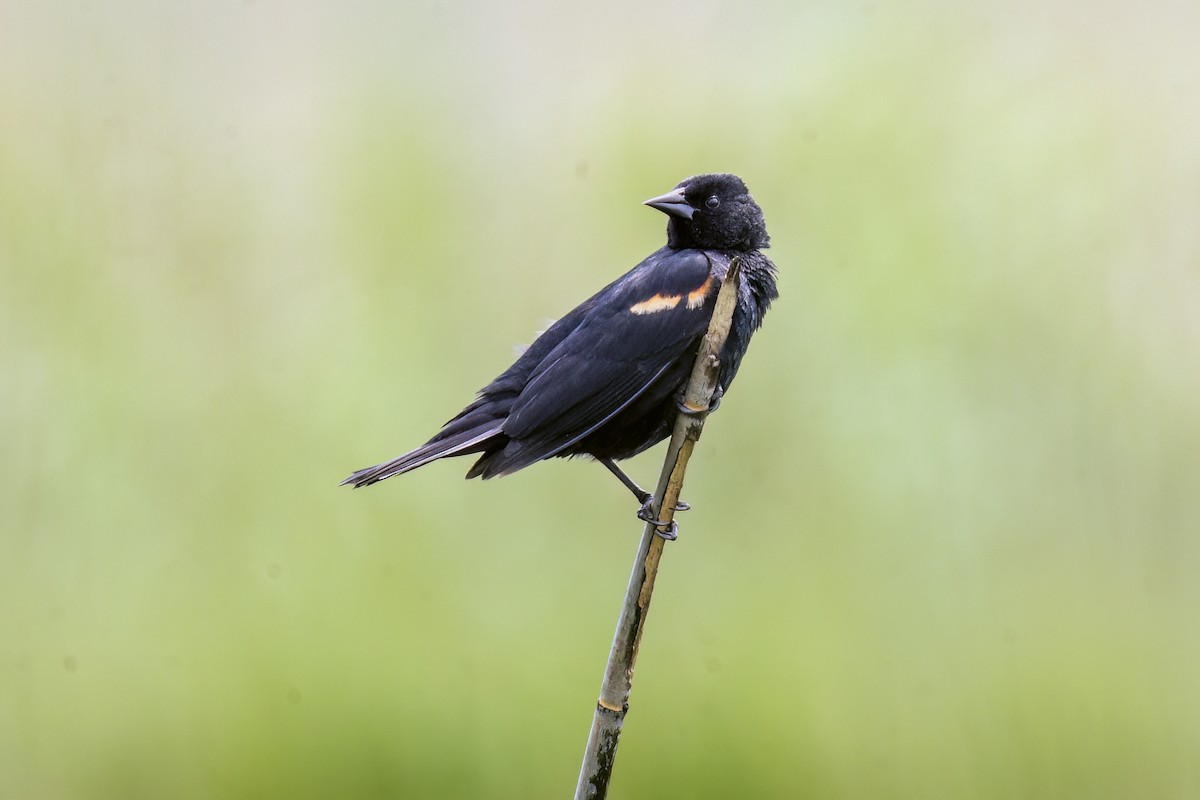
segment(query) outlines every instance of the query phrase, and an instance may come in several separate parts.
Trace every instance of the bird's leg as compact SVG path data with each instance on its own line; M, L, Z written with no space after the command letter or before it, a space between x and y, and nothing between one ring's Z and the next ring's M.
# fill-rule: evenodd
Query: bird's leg
M723 395L723 389L719 384L715 389L707 409L698 409L689 405L683 397L681 396L676 399L676 405L679 411L685 415L690 416L694 416L711 413L717 410L721 402Z
M639 519L659 525L672 525L672 533L677 526L673 523L653 519L652 506L654 499L653 495L643 489L619 468L611 458L603 457L597 457L597 461L602 464L613 474L631 491L641 504L637 515ZM676 512L689 510L690 505L683 501L677 501L675 508ZM675 538L674 536L668 537L663 538Z
M645 491L620 469L611 458L603 457L597 457L597 461L602 464L628 488L641 503L645 503L653 496Z

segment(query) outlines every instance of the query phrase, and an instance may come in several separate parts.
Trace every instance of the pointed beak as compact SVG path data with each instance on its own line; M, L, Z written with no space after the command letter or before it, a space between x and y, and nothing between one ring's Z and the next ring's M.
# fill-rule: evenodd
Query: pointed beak
M690 220L696 210L689 204L681 191L677 189L669 193L646 200L643 204L661 211L669 215Z

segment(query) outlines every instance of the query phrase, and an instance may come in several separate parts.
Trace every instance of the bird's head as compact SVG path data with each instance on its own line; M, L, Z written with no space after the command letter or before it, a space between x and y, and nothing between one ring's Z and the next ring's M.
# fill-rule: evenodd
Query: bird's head
M768 247L769 240L762 211L750 195L744 182L735 175L720 173L694 176L683 180L669 193L648 200L643 203L668 214L668 245L675 248L692 248L748 251Z

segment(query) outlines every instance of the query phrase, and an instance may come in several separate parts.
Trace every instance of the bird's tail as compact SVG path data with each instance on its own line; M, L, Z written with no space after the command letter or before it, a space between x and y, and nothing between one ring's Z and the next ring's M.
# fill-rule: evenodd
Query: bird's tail
M366 486L412 470L441 458L484 451L494 444L493 440L502 435L502 421L492 420L490 426L473 428L442 438L437 438L416 449L384 463L357 471L342 481L340 485L352 485L356 488Z

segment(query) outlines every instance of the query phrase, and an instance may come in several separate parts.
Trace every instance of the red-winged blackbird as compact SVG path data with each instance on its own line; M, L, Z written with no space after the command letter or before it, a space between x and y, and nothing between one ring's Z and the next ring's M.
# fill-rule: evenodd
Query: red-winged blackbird
M532 343L512 366L479 392L478 397L423 446L387 462L355 472L341 483L366 486L449 456L481 454L465 477L498 478L550 457L588 455L607 466L643 503L638 516L648 520L651 498L618 468L614 461L634 456L669 436L679 410L678 403L711 318L718 289L734 256L740 259L742 283L729 337L721 354L714 408L733 379L750 339L777 293L775 265L759 250L770 245L762 213L741 179L728 173L689 177L668 193L644 202L668 215L667 244L553 324Z

